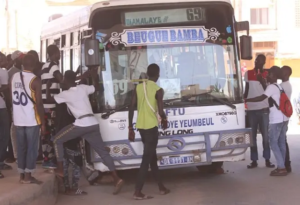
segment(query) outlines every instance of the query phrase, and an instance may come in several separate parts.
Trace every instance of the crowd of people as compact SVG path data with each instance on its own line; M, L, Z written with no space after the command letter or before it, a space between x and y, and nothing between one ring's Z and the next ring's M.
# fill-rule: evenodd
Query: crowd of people
M117 174L113 160L105 148L100 132L98 122L93 113L89 99L89 95L99 90L98 68L93 68L81 75L79 68L76 72L69 70L62 74L59 68L60 52L58 47L54 45L47 46L48 63L40 62L37 52L31 51L24 53L18 51L6 56L0 52L0 131L1 135L0 152L0 171L9 170L13 168L7 164L17 160L18 170L20 174L20 184L43 183L32 176L38 162L42 159L44 169L55 169L55 173L64 183L66 195L84 195L87 193L79 189L78 184L82 159L79 144L81 138L85 139L101 157L104 163L109 169L115 183L114 194L118 194L125 182ZM255 61L255 69L245 72L244 78L246 82L244 97L247 104L247 114L253 133L253 145L251 149L251 163L247 168L252 169L258 166L257 134L258 128L262 134L263 148L263 155L266 167L275 168L269 175L274 176L285 176L292 171L286 134L288 127L289 117L279 107L283 92L290 100L292 91L292 87L289 80L293 70L287 66L280 67L274 66L269 69L263 69L267 58L263 55L258 55ZM141 166L138 175L134 195L134 200L141 200L154 198L142 193L143 186L149 166L158 184L160 194L164 195L170 192L163 184L157 164L156 150L159 135L158 124L160 120L163 129L167 129L167 118L163 110L163 100L164 90L155 84L160 75L159 65L151 64L147 70L148 79L137 85L133 93L131 104L129 108L129 141L135 141L135 135L133 127L133 115L136 104L138 112L136 127L140 133L144 148ZM69 183L68 167L72 164L72 184ZM85 85L85 78L92 78L93 85ZM277 166L270 161L272 150L275 157ZM278 84L277 80L282 80L282 84ZM5 176L0 172L0 179Z
M265 165L269 168L276 168L269 174L272 176L285 176L292 171L289 150L287 139L287 133L289 118L280 110L279 106L282 99L281 93L286 93L285 94L289 100L291 99L292 87L289 79L292 73L292 69L288 66L284 66L281 68L277 66L274 66L269 69L263 69L266 62L266 57L263 55L258 55L255 61L255 66L253 70L250 70L245 73L245 78L246 86L244 96L247 106L247 116L252 127L253 145L251 148L251 164L247 166L250 169L256 168L258 165L257 135L258 127L262 135L263 149L263 156L265 159ZM275 157L277 166L271 163L270 159L271 155L271 149ZM282 80L281 84L278 84L278 80Z
M79 189L78 184L80 176L80 168L82 165L82 161L79 143L80 137L85 139L91 146L102 158L105 164L111 171L115 184L114 194L117 194L123 186L124 181L120 179L116 172L113 160L105 148L100 133L98 122L93 114L91 105L89 99L89 95L100 89L97 68L92 69L79 76L80 68L75 72L70 70L65 72L64 77L59 68L60 52L58 47L54 45L47 46L48 62L44 63L40 62L37 52L31 51L24 53L18 51L6 56L0 52L0 131L1 135L0 152L0 170L11 170L13 167L7 164L16 161L20 178L19 182L22 184L39 184L44 183L33 176L37 164L42 158L43 168L55 170L56 176L60 178L64 184L66 194L71 195L83 195L87 193ZM72 183L69 183L68 167L72 164ZM92 78L94 85L89 86L84 84L86 78ZM0 171L0 179L5 177ZM79 79L80 83L76 83Z

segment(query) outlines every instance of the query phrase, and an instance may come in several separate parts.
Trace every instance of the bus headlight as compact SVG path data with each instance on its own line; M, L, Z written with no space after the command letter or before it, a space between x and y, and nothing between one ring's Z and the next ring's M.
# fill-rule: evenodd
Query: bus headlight
M115 158L122 157L134 156L135 154L130 145L126 144L114 144L112 145L108 145L104 148L109 152L110 156ZM95 155L95 158L100 158L98 154L94 151Z
M126 147L122 149L122 154L127 155L129 152L128 147L127 149Z
M228 144L231 145L232 145L234 141L233 142L233 138L228 138L227 141Z
M244 143L244 137L237 137L235 140L235 141L237 144L241 144Z
M216 148L218 147L223 148L229 146L247 145L251 145L251 137L250 133L245 133L242 132L238 133L228 133L222 134L222 136L218 144L217 142L214 147Z
M114 154L115 153L119 153L120 152L120 148L118 146L114 146L113 149Z

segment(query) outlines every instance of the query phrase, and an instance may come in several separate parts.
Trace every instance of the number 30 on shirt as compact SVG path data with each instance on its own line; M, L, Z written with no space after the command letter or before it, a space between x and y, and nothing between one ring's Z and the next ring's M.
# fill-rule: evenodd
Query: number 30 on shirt
M14 91L13 94L14 95L13 104L18 105L26 106L28 103L28 99L25 93L23 92Z

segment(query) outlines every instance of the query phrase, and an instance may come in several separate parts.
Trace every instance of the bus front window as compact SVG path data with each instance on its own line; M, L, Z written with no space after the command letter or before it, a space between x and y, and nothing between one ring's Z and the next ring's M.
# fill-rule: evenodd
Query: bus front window
M147 68L152 62L160 66L160 76L157 84L165 90L164 100L172 103L165 106L198 106L221 105L217 98L233 103L242 103L241 75L239 69L239 64L233 24L233 13L230 7L220 4L214 6L205 4L195 8L174 8L164 10L159 8L148 9L144 15L149 17L141 18L139 12L128 10L103 11L96 15L96 32L104 59L101 74L104 91L101 98L100 106L105 109L118 109L130 103L131 96L136 84L141 83L141 79L146 79ZM163 18L163 14L169 14L168 18ZM157 14L162 15L158 17L150 17ZM191 11L198 11L192 16ZM104 21L104 19L114 19L111 21Z

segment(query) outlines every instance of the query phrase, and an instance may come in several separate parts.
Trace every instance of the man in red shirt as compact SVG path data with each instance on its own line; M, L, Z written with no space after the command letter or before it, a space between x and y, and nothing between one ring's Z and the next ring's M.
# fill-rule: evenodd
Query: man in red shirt
M263 156L265 160L266 167L272 168L276 167L270 161L271 153L270 149L268 133L269 121L269 105L268 98L264 100L259 102L247 102L247 116L249 120L252 129L253 139L253 145L251 148L251 157L252 163L246 167L250 169L255 168L258 166L257 162L258 158L257 141L257 131L259 127L263 140ZM244 96L245 99L250 98L254 98L263 95L266 88L266 77L268 73L263 67L264 67L266 61L266 57L261 54L256 57L255 63L255 68L246 72L244 76L244 79L246 83L245 91Z

